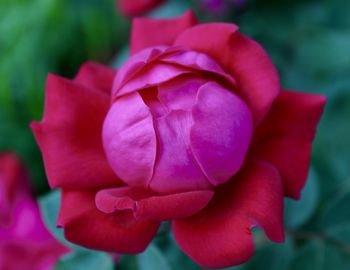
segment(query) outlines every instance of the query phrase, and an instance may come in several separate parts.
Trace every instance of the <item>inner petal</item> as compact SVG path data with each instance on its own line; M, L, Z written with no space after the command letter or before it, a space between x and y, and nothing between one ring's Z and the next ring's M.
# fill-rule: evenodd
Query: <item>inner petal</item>
M138 93L132 93L116 100L111 107L104 122L102 134L104 149L110 165L115 172L122 180L130 185L137 186L146 186L147 182L151 179L153 172L153 168L156 155L157 147L155 131L153 125L152 114Z
M154 173L149 185L152 190L161 193L171 193L192 190L197 190L210 189L211 185L208 181L198 165L193 155L192 150L190 145L189 134L190 129L193 123L192 121L191 112L180 110L170 112L167 116L165 116L155 120L158 142L158 147L157 156Z
M159 61L176 64L181 66L188 67L198 70L213 73L219 75L224 78L233 85L235 85L235 81L233 77L225 72L216 61L211 58L207 55L196 51L184 50L179 50L171 54L161 55Z
M197 77L192 75L184 75L180 77L165 83L159 85L158 90L158 95L159 101L166 106L170 110L187 110L187 111L191 110L196 101L197 92L200 87L207 82L207 81L200 77Z
M243 163L251 140L253 127L251 112L245 103L234 94L215 83L210 82L199 88L196 105L193 108L192 114L193 118L193 126L191 130L191 144L193 151L195 157L203 171L213 185L223 184L239 170Z
M120 96L154 86L155 86L168 81L174 78L184 74L193 73L194 71L189 68L179 66L171 64L163 63L153 63L143 68L142 72L140 72L136 78L132 79L126 84L119 89L112 98L114 99Z

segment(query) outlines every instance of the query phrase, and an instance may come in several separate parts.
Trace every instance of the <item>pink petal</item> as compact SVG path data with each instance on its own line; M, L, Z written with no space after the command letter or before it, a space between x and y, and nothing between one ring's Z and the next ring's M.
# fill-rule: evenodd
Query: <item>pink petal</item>
M233 86L235 86L235 81L233 77L228 74L219 66L217 62L205 54L194 51L179 50L179 51L163 56L161 56L159 60L163 62L177 64L188 68L192 68L201 71L212 73L218 75L222 77Z
M58 220L58 225L64 227L65 236L69 241L91 249L102 250L107 252L132 254L141 252L144 250L155 235L159 226L159 222L146 219L142 220L136 220L133 215L127 212L119 211L112 214L107 214L100 211L96 208L95 201L96 192L90 191L64 190L62 194L62 198L61 207Z
M255 226L259 226L263 228L268 237L273 241L280 242L284 240L283 223L283 197L282 184L277 170L272 166L264 162L256 161L248 161L243 169L238 176L234 177L228 184L221 187L217 190L214 197L206 208L197 214L186 219L173 221L173 230L175 239L180 246L182 250L201 266L207 268L216 268L227 267L243 263L253 255L254 247L251 228Z
M103 121L109 107L109 96L103 92L91 89L54 75L49 75L47 80L46 89L45 109L44 116L41 122L30 124L43 155L45 167L49 182L52 187L86 188L116 186L120 181L113 172L108 163L103 150L101 136Z
M305 182L308 174L311 150L311 145L316 132L316 128L322 114L326 99L324 96L286 91L282 91L274 103L270 112L255 132L251 152L253 156L258 157L271 163L278 169L282 177L284 184L284 190L286 195L298 199Z
M110 95L112 88L113 81L116 74L115 70L107 66L92 62L86 62L81 66L77 75L74 80L74 81L87 87L97 89L103 91L109 95Z
M237 83L237 92L245 101L252 111L255 124L259 123L267 113L273 101L279 93L280 87L278 74L273 64L268 56L261 46L254 41L237 32L238 27L232 24L218 23L208 23L195 26L188 29L178 36L174 45L181 46L206 54L212 58L229 74L234 77Z
M195 104L198 90L201 86L207 82L205 79L189 74L190 75L185 75L168 82L158 85L158 96L159 102L168 108L168 111L175 110L186 110L190 111Z
M210 82L202 86L198 91L197 100L192 112L194 124L192 128L190 137L193 154L210 183L216 186L224 183L239 170L245 158L252 135L252 118L249 109L244 102L231 92L223 88L214 82Z
M194 71L184 67L163 63L156 63L152 65L148 65L141 73L140 71L134 79L130 79L123 87L119 88L113 88L113 100L119 97L124 95L160 84L168 81L181 75L191 73Z
M148 218L158 220L166 220L182 218L190 216L202 209L208 204L214 193L213 191L193 191L181 193L177 193L168 195L157 195L149 190L145 190L126 187L125 188L107 189L98 192L96 196L96 205L99 210L105 213L112 213L117 211L128 210L133 211L135 217L143 219Z
M118 99L113 103L106 117L103 128L103 144L109 163L115 172L122 180L130 185L133 185L146 187L153 174L153 168L156 156L157 146L156 137L154 129L152 115L148 107L147 107L138 93L135 92Z
M181 110L171 112L165 116L155 120L158 140L158 147L157 158L155 166L154 174L149 186L153 190L160 193L175 193L192 190L197 190L210 189L211 185L208 181L198 165L191 150L189 132L192 125L192 121L191 112L188 112Z
M132 56L123 64L118 72L113 84L112 99L116 98L120 89L130 80L136 76L146 65L156 60L165 52L170 48L166 46L157 46L155 47L147 48L137 53Z
M188 28L196 24L196 19L192 11L188 11L180 16L175 18L167 19L137 18L133 20L131 34L131 53L134 54L143 49L150 47L162 45L166 45L168 46L172 45L178 35Z

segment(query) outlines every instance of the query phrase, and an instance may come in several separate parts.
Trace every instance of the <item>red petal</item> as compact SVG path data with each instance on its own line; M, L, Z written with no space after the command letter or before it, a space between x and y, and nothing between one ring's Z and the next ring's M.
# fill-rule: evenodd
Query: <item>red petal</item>
M289 91L282 91L274 103L270 112L255 132L251 151L252 155L259 158L267 161L275 165L280 172L284 183L284 190L286 195L295 198L299 198L300 192L304 185L306 180L309 168L311 149L311 145L316 132L316 128L322 114L326 99L325 97L311 94L293 92Z
M76 82L90 88L94 88L103 91L109 95L110 95L112 88L114 78L116 74L115 70L107 66L92 62L85 62L81 67L77 75L74 80Z
M102 250L107 252L124 253L137 253L141 252L145 249L156 233L159 226L159 222L146 219L140 220L136 220L132 214L128 211L121 211L111 214L107 214L100 211L96 208L95 201L96 192L90 191L63 190L62 197L61 207L58 220L58 225L64 227L65 236L69 241L86 247L92 249Z
M18 158L14 154L10 153L2 153L0 156L0 204L2 209L0 209L0 213L2 213L2 210L6 211L8 207L12 204L19 190L28 190L28 187L24 180L26 177L24 171Z
M102 92L91 89L54 75L49 75L47 82L46 89L45 111L43 119L40 123L31 123L34 134L43 154L46 171L51 187L80 188L103 187L114 186L120 182L107 162L102 145L102 141L101 134L103 121L109 107L109 96Z
M269 57L262 47L254 41L237 32L238 27L232 24L218 23L209 23L195 26L185 31L176 39L175 44L201 52L206 53L217 61L226 72L232 75L237 82L237 93L244 99L251 109L256 123L262 120L267 113L273 101L278 94L280 89L279 78L278 74L274 66Z
M131 16L136 16L142 14L151 10L163 2L165 1L163 0L117 0L118 8L124 15Z
M208 204L214 193L215 192L207 190L197 191L192 191L160 196L148 190L127 187L125 188L106 189L98 192L96 196L96 205L102 212L109 213L125 210L129 210L133 211L136 218L148 218L158 220L166 220L182 218L190 216L196 213L202 209Z
M259 226L263 228L268 237L273 241L279 242L284 240L283 223L283 196L282 187L279 174L275 168L267 163L259 161L247 161L243 170L226 185L221 186L216 192L208 207L192 217L183 220L173 221L173 227L174 235L177 242L186 254L188 255L200 265L206 268L214 268L227 267L243 263L251 257L254 251L254 248L251 228L255 226Z
M138 18L134 19L132 24L131 39L131 53L134 54L139 51L145 48L153 46L166 45L172 45L178 35L188 28L196 24L196 19L192 11L187 11L182 15L178 17L169 19L160 19L142 18Z

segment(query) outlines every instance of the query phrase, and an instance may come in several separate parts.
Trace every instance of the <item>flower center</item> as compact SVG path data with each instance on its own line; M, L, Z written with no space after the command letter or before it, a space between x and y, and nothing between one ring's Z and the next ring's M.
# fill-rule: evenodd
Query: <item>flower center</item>
M190 52L192 62L201 58L202 69L187 59L186 66L182 65L183 54L173 51L167 55L167 59L172 59L172 63L167 63L160 55L156 61L148 62L144 60L145 66L137 71L121 70L123 76L134 73L133 79L129 79L122 86L124 93L120 95L114 95L113 102L105 120L102 134L104 147L109 163L117 175L126 183L131 186L141 186L163 194L193 190L211 189L216 186L227 182L241 167L246 155L252 135L252 118L249 108L238 96L224 86L227 82L227 76L213 60L196 52ZM215 81L216 75L223 77L219 81ZM132 57L126 65L130 69ZM117 75L116 81L121 80ZM215 70L217 74L210 74ZM208 72L209 67L213 70Z

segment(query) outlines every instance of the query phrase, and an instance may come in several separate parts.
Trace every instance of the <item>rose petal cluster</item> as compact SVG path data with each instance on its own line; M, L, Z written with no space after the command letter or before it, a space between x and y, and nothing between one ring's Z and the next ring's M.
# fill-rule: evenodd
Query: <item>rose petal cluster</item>
M102 65L90 62L83 65L74 79L70 80L50 74L47 79L44 117L41 121L32 123L33 132L41 149L50 186L62 189L62 201L57 224L63 228L67 239L85 247L111 252L132 254L142 252L154 237L161 222L167 220L171 221L174 237L181 249L202 267L225 267L243 263L253 255L254 247L251 229L260 226L271 241L280 242L284 240L283 219L283 196L298 199L307 177L312 144L325 102L326 97L281 89L278 73L264 49L256 42L240 33L236 25L224 23L197 24L194 14L190 11L179 17L171 19L138 18L133 21L130 46L131 56L118 71Z
M38 206L30 194L26 175L17 157L11 153L0 154L0 269L22 270L22 269L45 270L49 270L53 268L59 257L68 252L68 248L60 244L48 231L42 222Z

